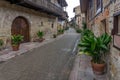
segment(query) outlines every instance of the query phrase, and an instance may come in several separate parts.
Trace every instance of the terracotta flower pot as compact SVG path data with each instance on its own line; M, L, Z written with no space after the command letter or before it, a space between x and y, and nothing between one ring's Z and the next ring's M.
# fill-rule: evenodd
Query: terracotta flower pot
M95 74L102 75L104 72L106 65L105 63L99 64L95 63L91 61L91 66L92 64L93 71Z
M40 38L39 41L39 42L43 42L45 39L44 38Z
M12 45L13 52L14 51L18 51L19 49L19 45Z
M58 36L54 35L53 34L53 38L56 38Z

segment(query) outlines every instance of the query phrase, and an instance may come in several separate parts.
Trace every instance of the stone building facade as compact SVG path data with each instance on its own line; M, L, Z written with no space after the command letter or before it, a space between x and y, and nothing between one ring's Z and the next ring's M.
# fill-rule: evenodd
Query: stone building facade
M82 24L85 20L85 16L82 12L81 14L80 6L81 5L77 6L73 9L73 11L75 14L75 21L78 27L78 28L82 29Z
M23 34L25 42L33 41L37 36L36 34L39 30L44 32L45 36L43 36L47 39L51 38L53 34L55 34L57 33L58 21L59 19L63 21L66 19L67 19L64 13L63 7L66 7L67 5L66 1L64 0L63 1L63 3L61 3L59 2L56 6L56 1L55 3L53 2L52 4L52 0L20 0L1 0L0 3L0 39L2 39L6 42L5 43L11 39L11 35L17 33ZM56 10L60 10L58 12L58 14ZM46 5L49 4L49 6ZM59 4L59 8L58 6Z
M120 16L119 18L120 12L120 0L88 0L90 1L86 0L80 0L81 8L81 10L84 14L85 12L85 18L86 16L85 20L86 18L87 27L93 31L96 36L98 36L102 34L103 33L107 33L112 36L112 40L110 50L110 54L108 60L107 58L108 62L108 68L107 73L108 71L109 80L120 80L120 34L119 36L120 30Z

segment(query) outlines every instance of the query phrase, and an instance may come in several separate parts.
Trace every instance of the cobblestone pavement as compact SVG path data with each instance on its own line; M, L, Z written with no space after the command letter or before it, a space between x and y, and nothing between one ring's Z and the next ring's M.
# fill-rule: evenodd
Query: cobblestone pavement
M13 58L5 62L0 64L0 80L68 80L69 75L72 65L74 59L74 55L71 53L73 52L76 41L78 39L79 35L75 33L74 34L74 30L70 29L70 33L69 35L69 31L61 38L50 43L46 44L45 45L38 48L32 50L24 54Z
M108 80L107 75L106 74L102 75L96 75L94 74L91 66L91 61L90 63L91 59L90 56L82 55L77 55L75 60L73 70L71 72L69 80Z

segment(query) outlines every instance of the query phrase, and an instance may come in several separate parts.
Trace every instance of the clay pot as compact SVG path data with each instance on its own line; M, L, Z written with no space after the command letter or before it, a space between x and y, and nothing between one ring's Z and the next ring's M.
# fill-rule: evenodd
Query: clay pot
M19 49L19 45L12 45L13 52L14 51L18 51Z
M54 35L53 34L53 38L56 38L58 36Z
M93 62L91 62L92 68L93 68L93 72L98 75L102 75L104 72L106 65L105 63L98 64Z
M38 42L42 42L46 39L43 38L40 38L39 37Z

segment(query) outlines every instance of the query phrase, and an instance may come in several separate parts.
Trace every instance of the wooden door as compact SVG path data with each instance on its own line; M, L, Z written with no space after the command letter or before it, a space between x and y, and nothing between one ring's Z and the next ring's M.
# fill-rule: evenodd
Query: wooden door
M24 36L23 42L29 42L30 41L29 34L29 25L27 20L23 17L18 17L13 21L12 26L11 33L12 35L16 35L20 34L20 35Z

